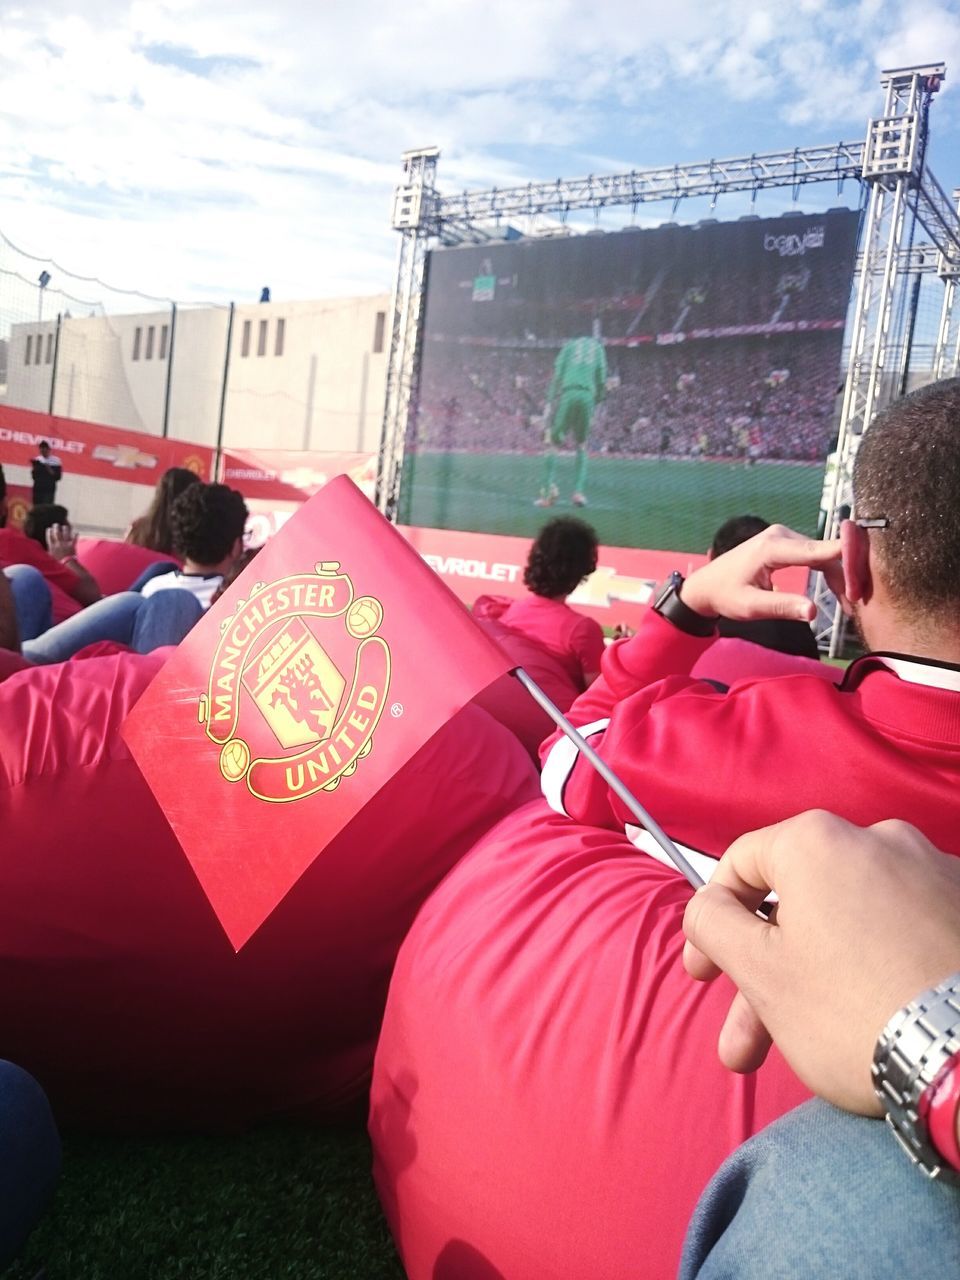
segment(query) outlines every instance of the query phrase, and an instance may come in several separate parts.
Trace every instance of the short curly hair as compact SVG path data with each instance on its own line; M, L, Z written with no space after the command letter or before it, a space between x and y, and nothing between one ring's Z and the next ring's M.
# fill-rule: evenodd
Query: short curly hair
M889 526L870 535L877 561L892 599L924 616L948 611L952 618L960 607L960 473L960 378L936 382L896 401L881 413L863 435L852 472L855 513L860 518L887 518Z
M176 554L199 565L218 565L229 555L238 538L242 538L248 515L243 496L237 491L218 483L208 484L201 483L191 485L182 492L171 507L170 520L173 548Z
M595 531L588 523L574 517L558 517L545 524L531 547L524 574L524 582L533 594L549 598L565 596L574 590L579 583L596 570L598 551L598 539Z

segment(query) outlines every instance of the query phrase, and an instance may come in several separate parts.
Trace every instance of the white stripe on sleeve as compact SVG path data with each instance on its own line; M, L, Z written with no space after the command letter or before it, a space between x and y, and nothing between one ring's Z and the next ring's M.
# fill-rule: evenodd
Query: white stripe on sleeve
M579 757L579 749L571 739L564 735L551 749L544 764L541 774L541 790L551 809L564 816L568 816L563 804L563 794L566 783ZM578 728L580 735L587 739L606 730L609 724L609 717Z

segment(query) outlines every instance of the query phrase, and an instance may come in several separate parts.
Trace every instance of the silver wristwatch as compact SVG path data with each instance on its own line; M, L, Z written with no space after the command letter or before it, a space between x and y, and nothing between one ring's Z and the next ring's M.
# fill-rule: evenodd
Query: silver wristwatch
M887 1122L903 1149L928 1177L956 1177L931 1143L926 1124L919 1114L920 1098L960 1049L960 977L958 973L920 995L896 1013L881 1032L874 1052L872 1074L875 1091L884 1108Z

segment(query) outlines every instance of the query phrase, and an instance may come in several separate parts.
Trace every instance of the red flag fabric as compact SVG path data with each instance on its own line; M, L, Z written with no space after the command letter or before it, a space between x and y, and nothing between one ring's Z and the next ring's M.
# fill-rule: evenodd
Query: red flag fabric
M416 751L462 706L511 667L509 661L411 547L346 477L338 477L301 508L186 638L125 721L123 734L235 948L242 946L328 844Z

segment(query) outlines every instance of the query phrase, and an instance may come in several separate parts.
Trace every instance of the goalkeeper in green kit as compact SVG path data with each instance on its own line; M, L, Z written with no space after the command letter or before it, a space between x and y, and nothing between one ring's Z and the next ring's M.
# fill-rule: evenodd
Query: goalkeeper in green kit
M596 406L604 400L606 394L607 364L604 348L599 336L599 321L594 321L594 336L574 338L564 343L556 358L553 376L548 390L545 417L547 428L545 437L546 465L543 488L535 502L535 506L550 507L556 502L559 492L554 479L557 449L571 436L576 445L576 467L571 502L580 508L586 504L585 489L587 461L586 443Z

